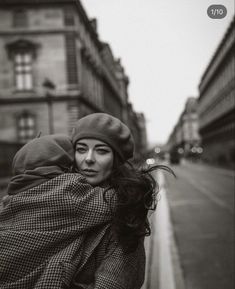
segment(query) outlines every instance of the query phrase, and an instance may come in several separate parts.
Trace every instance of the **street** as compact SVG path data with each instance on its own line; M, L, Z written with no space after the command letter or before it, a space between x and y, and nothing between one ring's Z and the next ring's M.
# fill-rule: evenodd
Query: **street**
M172 167L177 176L177 180L165 174L165 186L176 245L178 249L186 289L230 289L234 288L234 231L234 174L230 171L215 168L199 164L186 163Z

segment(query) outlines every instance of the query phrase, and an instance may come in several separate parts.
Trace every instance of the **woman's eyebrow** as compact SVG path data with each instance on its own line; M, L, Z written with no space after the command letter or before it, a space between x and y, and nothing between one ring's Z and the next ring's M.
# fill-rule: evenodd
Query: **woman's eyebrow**
M85 143L79 142L75 145L78 146L79 145L83 146L87 146Z
M96 144L95 147L101 147L106 148L111 150L111 149L108 145L104 144Z

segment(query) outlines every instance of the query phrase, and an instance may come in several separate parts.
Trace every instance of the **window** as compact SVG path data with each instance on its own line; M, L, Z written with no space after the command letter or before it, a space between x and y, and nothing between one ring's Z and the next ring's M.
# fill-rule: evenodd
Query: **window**
M28 21L27 14L25 10L15 10L13 13L13 26L16 27L27 27L28 23Z
M64 11L64 22L65 26L73 26L75 23L74 14L74 10L71 8L65 8Z
M14 75L15 81L15 85L16 89L20 91L31 90L33 89L33 61L35 61L36 55L36 51L39 46L39 45L30 41L23 39L19 39L19 40L9 43L6 46L6 51L7 49L9 59L13 62Z
M14 61L15 77L15 81L16 89L19 90L30 90L33 88L32 73L32 55L28 52L19 52L21 53L16 53L14 56Z
M35 117L31 114L27 112L24 112L19 116L17 124L18 126L18 137L20 142L23 143L24 143L34 138L35 136L36 131L35 124Z

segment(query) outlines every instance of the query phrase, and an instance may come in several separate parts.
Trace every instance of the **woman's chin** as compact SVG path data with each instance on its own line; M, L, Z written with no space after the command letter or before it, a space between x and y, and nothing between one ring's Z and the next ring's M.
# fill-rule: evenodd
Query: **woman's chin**
M102 182L98 179L94 177L88 176L84 176L86 179L87 183L93 186L97 185Z

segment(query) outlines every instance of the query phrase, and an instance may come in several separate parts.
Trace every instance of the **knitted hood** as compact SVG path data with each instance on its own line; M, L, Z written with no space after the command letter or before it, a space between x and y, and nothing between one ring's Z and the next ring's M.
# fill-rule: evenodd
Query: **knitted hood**
M56 134L54 135L49 135L34 139L28 143L23 146L16 154L14 158L12 167L13 171L13 176L9 184L8 189L8 194L14 194L23 190L31 188L63 173L69 170L73 163L74 159L74 152L73 147L71 141L68 136L60 134Z

